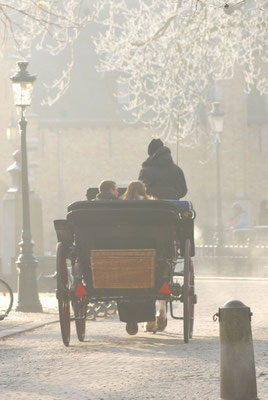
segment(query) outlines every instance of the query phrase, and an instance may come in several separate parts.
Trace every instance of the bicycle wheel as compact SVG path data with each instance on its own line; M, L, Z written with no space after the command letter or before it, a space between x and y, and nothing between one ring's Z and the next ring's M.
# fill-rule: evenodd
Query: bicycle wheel
M0 319L2 319L6 316L7 316L11 309L12 309L13 301L13 293L10 287L6 282L1 279L0 280Z

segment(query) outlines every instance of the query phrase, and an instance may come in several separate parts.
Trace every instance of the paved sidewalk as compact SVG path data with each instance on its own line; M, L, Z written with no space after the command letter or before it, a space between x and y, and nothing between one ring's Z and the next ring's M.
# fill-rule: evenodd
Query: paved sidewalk
M16 312L15 310L17 302L17 295L15 292L14 297L14 301L13 308L9 314L4 320L0 321L0 339L1 339L17 334L27 331L49 324L53 323L58 321L58 316L57 301L54 293L43 293L39 294L40 301L43 307L43 313L30 313Z
M0 340L10 336L35 329L49 324L59 322L58 311L58 306L55 293L40 293L39 296L41 303L43 307L43 313L30 313L16 312L15 310L17 302L17 293L14 293L14 302L12 311L9 314L4 320L0 321ZM195 279L198 281L242 281L255 282L268 281L268 278L260 278L244 277L236 278L230 277L200 276Z
M172 320L168 315L168 325L165 331L154 334L144 332L141 325L137 336L128 336L125 330L125 324L120 322L117 316L88 322L86 328L86 337L83 343L78 340L74 323L72 323L70 347L66 348L62 342L59 323L55 323L24 334L11 336L8 340L0 340L1 361L0 366L0 400L160 400L214 400L220 398L220 363L219 322L214 322L212 317L225 302L231 299L239 299L252 309L253 315L251 320L254 343L254 351L258 391L258 397L262 400L268 400L268 309L267 305L268 291L268 282L259 280L226 280L196 279L196 289L198 300L195 316L194 338L186 346L183 341L183 321ZM174 310L177 315L182 315L182 305L178 303Z

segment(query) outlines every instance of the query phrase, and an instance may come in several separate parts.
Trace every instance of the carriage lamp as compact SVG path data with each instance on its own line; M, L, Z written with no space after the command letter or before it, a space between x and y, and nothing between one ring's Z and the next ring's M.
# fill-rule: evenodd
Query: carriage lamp
M33 88L33 84L37 76L31 76L27 70L28 62L17 62L18 70L10 79L11 79L15 105L20 109L21 115L19 123L19 128L21 143L21 178L22 200L22 229L21 240L19 244L20 248L20 253L16 262L18 273L18 303L15 311L32 312L42 312L42 306L39 299L37 287L36 271L38 263L33 253L34 242L32 241L30 219L30 210L29 191L28 174L27 151L26 133L27 121L24 114L26 107L31 105Z
M224 232L222 216L222 206L221 183L221 135L223 131L224 113L220 108L220 103L218 102L213 103L213 107L212 111L208 116L212 131L216 135L215 139L216 153L216 195L217 201L216 205L217 215L217 224L216 228L218 249L220 252L223 247L224 243Z

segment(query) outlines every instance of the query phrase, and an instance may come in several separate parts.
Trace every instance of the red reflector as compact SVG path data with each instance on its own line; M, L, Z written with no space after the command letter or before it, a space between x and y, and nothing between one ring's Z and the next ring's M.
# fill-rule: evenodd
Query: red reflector
M88 294L86 290L85 289L82 284L79 283L77 287L77 289L75 293L76 296L81 296L86 295Z
M171 291L167 283L165 282L159 290L158 294L159 293L171 294Z
M188 212L186 212L185 211L184 216L188 216Z

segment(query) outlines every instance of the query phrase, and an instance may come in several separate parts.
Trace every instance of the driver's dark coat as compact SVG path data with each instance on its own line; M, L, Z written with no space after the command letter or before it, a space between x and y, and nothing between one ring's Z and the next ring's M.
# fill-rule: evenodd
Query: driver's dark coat
M157 198L179 199L185 196L187 192L187 188L184 174L181 168L174 164L170 150L166 147L161 147L158 151L151 156L142 164L142 168L139 175L139 180L143 181L147 187L147 193Z

